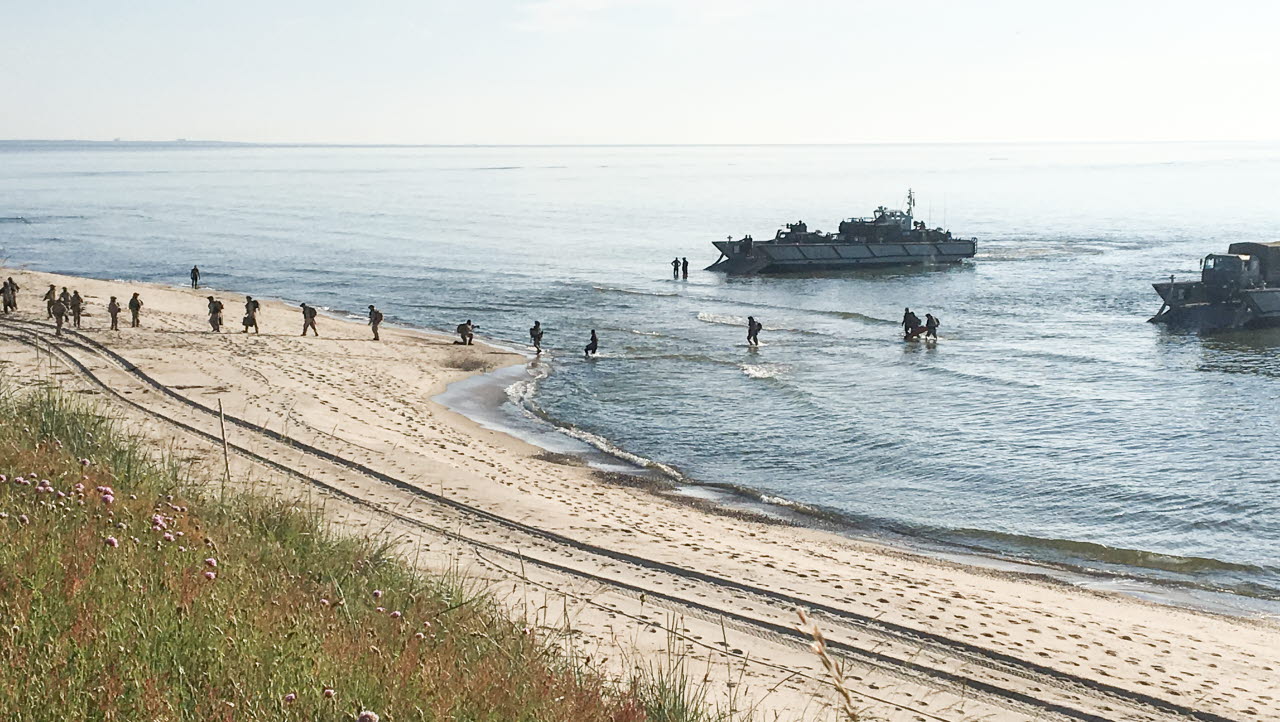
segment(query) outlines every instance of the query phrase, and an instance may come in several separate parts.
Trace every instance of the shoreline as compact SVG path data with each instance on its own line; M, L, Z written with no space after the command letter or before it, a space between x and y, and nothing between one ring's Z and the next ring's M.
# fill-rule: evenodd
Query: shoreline
M638 456L588 432L573 433L572 423L542 417L519 403L535 394L537 381L554 371L553 365L526 353L524 365L515 363L454 382L433 400L482 426L543 449L548 453L574 455L589 467L610 474L635 476L638 484L663 497L690 504L710 513L742 513L758 515L762 520L798 526L862 542L1019 576L1045 576L1083 590L1112 592L1163 605L1244 618L1261 618L1280 621L1280 599L1214 588L1208 584L1158 576L1159 567L1135 567L1114 563L1112 571L1086 566L1089 561L1106 566L1106 560L1091 559L1076 563L1000 552L977 545L866 525L837 511L818 508L753 489L692 479L664 464ZM528 369L535 363L549 367L545 374L531 379ZM514 385L531 384L529 391L512 393ZM1120 553L1149 554L1140 550L1115 550ZM1062 540L1038 539L1049 545ZM588 433L596 443L581 437Z
M279 488L308 501L313 491L297 479L323 480L325 513L340 522L356 519L364 534L405 533L404 552L439 566L458 565L459 553L515 606L530 585L581 603L571 622L587 652L618 666L669 659L665 621L699 660L723 673L726 659L744 665L718 694L748 693L767 708L805 710L823 690L821 667L803 643L774 637L795 625L794 606L822 610L821 626L850 669L849 683L891 719L912 719L905 709L963 709L959 718L1027 719L1044 717L998 700L1054 700L1105 719L1158 708L1157 720L1190 705L1217 720L1280 713L1271 672L1280 665L1280 627L1266 619L1227 617L1074 586L1036 574L1005 573L815 529L714 514L632 485L610 483L584 463L488 428L435 400L456 382L496 385L478 370L523 368L524 356L493 346L460 347L437 334L386 326L381 345L359 324L326 316L319 338L298 339L302 317L284 303L268 301L261 336L206 331L203 297L211 292L13 271L23 287L18 318L5 321L4 366L29 377L67 353L84 367L59 365L60 384L93 378L128 403L218 434L215 401L226 406L232 442L297 475ZM53 279L78 288L92 303L84 332L55 340L37 307L41 284ZM103 330L102 294L123 292L128 285L143 290L143 329ZM97 344L129 363L125 367L95 350ZM219 449L206 448L210 464L222 464ZM32 343L58 353L32 355ZM489 389L489 398L505 398L505 389ZM138 380L154 380L159 394ZM351 512L345 498L364 505Z

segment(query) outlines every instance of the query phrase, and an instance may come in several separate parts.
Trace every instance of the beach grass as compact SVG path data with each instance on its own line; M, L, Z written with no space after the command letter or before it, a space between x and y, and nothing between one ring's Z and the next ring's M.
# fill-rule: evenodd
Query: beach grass
M10 720L363 720L696 721L725 718L704 709L702 696L684 674L638 675L627 681L610 681L574 663L544 632L512 619L459 575L424 575L397 558L389 546L332 532L316 511L244 494L219 501L186 473L189 466L124 429L121 422L84 399L47 387L20 392L0 382L0 669L0 708Z

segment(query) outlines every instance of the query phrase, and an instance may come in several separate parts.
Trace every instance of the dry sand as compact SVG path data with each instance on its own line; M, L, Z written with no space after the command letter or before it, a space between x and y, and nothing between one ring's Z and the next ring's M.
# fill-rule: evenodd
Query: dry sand
M583 661L613 676L679 661L720 709L754 710L760 719L836 719L839 696L814 651L794 632L796 603L811 610L830 641L854 703L868 718L901 720L1052 719L1280 719L1280 628L1269 622L1225 617L1074 588L1045 578L967 567L826 533L707 512L610 479L575 463L473 423L432 401L448 384L482 370L526 362L523 357L484 345L457 347L451 339L384 326L380 343L359 323L321 317L318 338L301 338L301 312L282 303L264 302L260 335L208 331L204 297L211 293L226 302L228 322L240 321L243 295L8 270L21 286L19 314L0 319L0 364L12 378L49 379L112 403L141 430L204 465L211 480L222 477L217 402L230 418L232 484L309 501L351 532L396 539L409 560L429 569L461 569ZM79 290L89 303L81 334L54 339L39 297L50 282ZM114 293L123 302L137 289L146 303L141 329L106 330L105 300Z

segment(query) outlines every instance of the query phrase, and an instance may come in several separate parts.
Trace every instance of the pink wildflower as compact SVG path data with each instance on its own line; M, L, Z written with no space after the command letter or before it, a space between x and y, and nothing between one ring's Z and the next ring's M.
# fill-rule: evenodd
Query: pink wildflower
M175 540L175 537L170 532L165 532L162 537L164 541L171 542Z
M113 536L109 536L103 541L106 545L112 548L118 547L119 543L117 539Z
M379 716L374 712L365 710L358 715L358 722L379 722Z
M81 458L80 462L82 466L87 466L90 464L90 460L86 458Z
M386 612L385 607L379 606L374 609L378 613L382 613Z
M296 694L292 693L289 693L284 696L283 701L287 704L292 704L296 699Z
M399 610L391 612L390 617L394 619L398 619L401 618L402 614Z
M110 494L103 494L102 499L103 503L109 505L113 504L114 500L114 496Z
M208 558L204 560L204 564L210 567L215 568L219 565L215 558Z
M205 578L211 581L216 579L216 573L212 571L207 571L203 573Z
M323 690L323 696L328 699L332 699L335 695L334 689L326 686Z
M326 607L330 606L330 601L326 598L322 598L318 601L321 605Z
M26 514L20 514L17 521L21 524L29 524L29 519Z
M425 634L421 632L417 632L414 636L416 640L421 640L425 639Z

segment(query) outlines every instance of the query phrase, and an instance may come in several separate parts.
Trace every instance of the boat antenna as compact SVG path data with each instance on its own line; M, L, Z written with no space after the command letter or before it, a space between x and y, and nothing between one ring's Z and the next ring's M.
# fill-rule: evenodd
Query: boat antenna
M908 198L907 209L909 215L913 215L913 211L915 206L915 200L913 191L910 187L908 190Z

